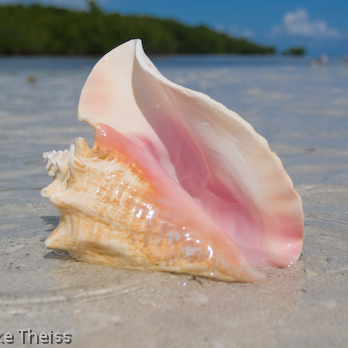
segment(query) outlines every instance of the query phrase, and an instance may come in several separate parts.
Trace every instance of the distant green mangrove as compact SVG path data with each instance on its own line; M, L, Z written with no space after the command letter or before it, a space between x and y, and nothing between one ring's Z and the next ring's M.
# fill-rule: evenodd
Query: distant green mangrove
M146 16L126 16L115 13L105 13L98 7L94 1L89 1L89 11L71 10L49 6L33 5L26 6L20 5L6 5L0 6L0 55L101 55L119 44L132 38L141 38L144 42L146 52L151 55L168 54L275 54L275 48L262 46L242 38L235 38L223 33L215 31L204 25L189 26L172 19L162 19Z
M282 55L285 56L302 56L306 54L306 50L305 48L300 46L295 46L297 47L291 47L288 49L282 52Z

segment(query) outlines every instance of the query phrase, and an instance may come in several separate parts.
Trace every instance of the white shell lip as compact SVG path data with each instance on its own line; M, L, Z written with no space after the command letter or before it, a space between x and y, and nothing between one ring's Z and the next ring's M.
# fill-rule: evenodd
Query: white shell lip
M285 267L290 265L298 259L302 248L303 228L303 216L301 199L294 189L292 181L284 169L280 160L270 149L266 140L254 130L252 126L235 113L206 95L181 86L170 81L161 74L144 52L141 40L137 39L127 42L106 54L95 66L89 76L81 93L78 114L79 120L87 122L97 130L100 124L113 128L136 143L146 142L151 145L152 153L164 170L201 204L209 215L214 216L221 214L217 206L222 202L223 217L217 223L241 249L247 260L252 266L273 265ZM208 193L202 194L204 190L194 185L197 176ZM246 235L239 236L236 230L240 227L245 228ZM223 203L226 197L232 199L232 203ZM180 162L185 162L187 168L180 167ZM231 207L237 207L236 212L231 213ZM185 147L189 142L191 147L187 151Z

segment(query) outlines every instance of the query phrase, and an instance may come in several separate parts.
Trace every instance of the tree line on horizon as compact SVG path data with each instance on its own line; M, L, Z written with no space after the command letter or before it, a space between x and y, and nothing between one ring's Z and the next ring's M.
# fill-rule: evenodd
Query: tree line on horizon
M27 6L19 5L0 5L0 55L101 55L122 43L132 38L139 38L143 40L146 52L151 55L176 54L275 54L275 48L270 46L262 46L242 38L235 38L223 33L215 31L204 25L194 26L189 26L172 19L163 19L147 16L121 15L117 13L104 13L93 0L89 4L89 11L70 10L51 6L43 6L36 4Z

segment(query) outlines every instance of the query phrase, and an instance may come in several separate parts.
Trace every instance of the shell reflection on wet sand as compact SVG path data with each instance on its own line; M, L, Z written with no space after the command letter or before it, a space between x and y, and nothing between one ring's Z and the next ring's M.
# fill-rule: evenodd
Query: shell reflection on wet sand
M87 122L95 128L95 143L91 149L81 137L66 151L44 153L46 168L54 181L41 192L60 212L61 218L59 226L46 240L46 247L67 250L74 258L100 264L136 269L157 270L192 274L228 281L256 281L263 277L254 267L265 265L289 267L297 260L301 252L303 236L303 216L301 200L279 159L270 149L266 140L239 116L205 95L180 86L163 77L145 54L140 40L131 40L108 53L94 67L82 91L79 106L79 119Z

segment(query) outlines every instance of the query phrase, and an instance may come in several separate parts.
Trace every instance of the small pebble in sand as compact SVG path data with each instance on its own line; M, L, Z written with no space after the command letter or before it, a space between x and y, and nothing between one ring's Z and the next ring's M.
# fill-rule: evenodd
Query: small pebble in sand
M27 77L27 82L30 83L35 83L36 81L36 77L31 75Z

